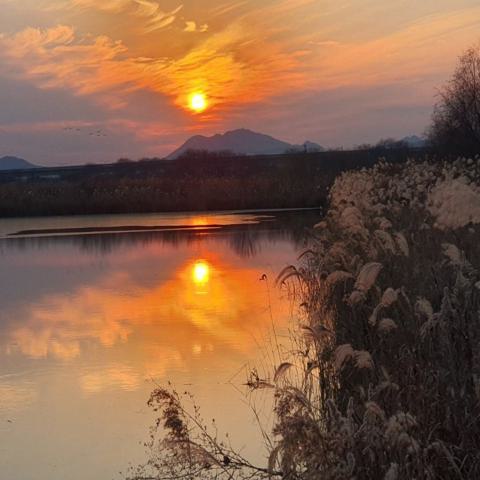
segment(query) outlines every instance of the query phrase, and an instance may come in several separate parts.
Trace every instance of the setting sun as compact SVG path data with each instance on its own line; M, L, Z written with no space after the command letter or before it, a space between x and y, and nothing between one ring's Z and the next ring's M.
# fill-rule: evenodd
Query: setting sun
M201 93L195 93L193 94L192 94L189 101L189 105L191 109L197 113L201 113L202 112L206 109L208 105L207 100L205 94Z

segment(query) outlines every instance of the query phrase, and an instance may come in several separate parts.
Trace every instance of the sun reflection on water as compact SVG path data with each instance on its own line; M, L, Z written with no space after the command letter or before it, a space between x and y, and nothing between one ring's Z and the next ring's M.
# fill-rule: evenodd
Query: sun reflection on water
M206 261L202 260L195 261L192 271L192 276L194 283L198 286L202 287L207 285L209 281L210 277L210 266Z
M191 222L192 226L196 227L200 227L207 226L212 222L207 218L202 216L203 217L196 217L191 220Z

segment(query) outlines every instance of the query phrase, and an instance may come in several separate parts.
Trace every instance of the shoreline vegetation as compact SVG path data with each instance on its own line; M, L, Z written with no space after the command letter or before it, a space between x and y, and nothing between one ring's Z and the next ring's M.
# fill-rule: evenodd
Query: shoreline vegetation
M253 465L220 436L217 425L206 425L197 407L187 408L189 397L166 387L153 391L149 404L158 415L149 440L150 460L132 471L129 478L137 480L187 478L224 479L350 480L419 478L428 479L480 479L480 158L431 163L409 161L403 164L381 162L371 168L341 173L329 193L329 207L324 219L313 227L308 246L298 263L287 268L278 276L278 284L296 295L299 303L297 329L292 334L293 349L283 352L269 375L261 379L254 371L248 387L274 397L274 427L271 433L262 428L269 455L264 465Z
M136 162L124 161L109 165L93 165L0 172L0 217L8 217L166 212L184 212L281 209L288 208L318 208L326 205L329 189L338 175L344 171L373 166L381 157L395 163L403 163L409 158L433 158L436 154L430 149L414 149L398 146L394 148L377 148L353 151L337 151L314 153L298 153L270 156L240 156L229 153L188 152L177 160L150 159Z
M159 414L149 442L150 460L128 474L134 480L188 478L313 480L321 477L328 480L425 478L430 479L475 479L480 477L480 157L442 161L379 161L371 167L348 170L338 175L328 193L328 208L323 219L309 229L308 245L298 262L279 274L278 285L297 296L297 329L292 333L292 348L279 352L269 374L259 376L255 371L248 380L248 387L274 399L274 428L271 432L261 425L270 453L264 464L257 465L242 456L218 431L222 426L205 424L197 407L188 408L190 397L166 387L153 391L149 404ZM295 212L288 212L282 222L295 232ZM266 217L264 223L249 225L252 233L270 228ZM43 231L59 242L61 235L86 232ZM12 235L9 241L36 241ZM40 232L21 232L28 236Z

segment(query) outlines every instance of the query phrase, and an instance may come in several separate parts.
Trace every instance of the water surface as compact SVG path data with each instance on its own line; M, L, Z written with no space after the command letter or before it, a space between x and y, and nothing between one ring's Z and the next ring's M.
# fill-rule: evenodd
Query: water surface
M154 417L145 404L154 386L170 381L180 390L192 391L206 419L215 418L221 429L234 435L236 444L248 455L262 457L261 439L242 385L249 367L268 368L268 347L273 321L279 333L286 330L295 309L291 299L273 285L276 274L285 266L295 261L304 237L304 229L317 221L317 212L250 212L234 214L182 215L134 215L0 220L0 465L3 478L11 480L53 480L116 479L132 465L145 461L145 442Z

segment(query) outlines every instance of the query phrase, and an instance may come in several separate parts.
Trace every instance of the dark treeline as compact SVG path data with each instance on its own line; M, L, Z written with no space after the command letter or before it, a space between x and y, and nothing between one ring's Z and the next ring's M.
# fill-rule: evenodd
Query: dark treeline
M346 170L372 166L381 156L392 162L402 162L409 158L433 155L433 151L402 148L377 148L349 151L334 151L314 153L296 153L272 156L238 156L227 153L189 152L175 161L152 159L135 162L123 160L113 164L38 169L0 173L0 216L24 216L86 214L230 210L316 207L325 205L329 188L338 174Z

